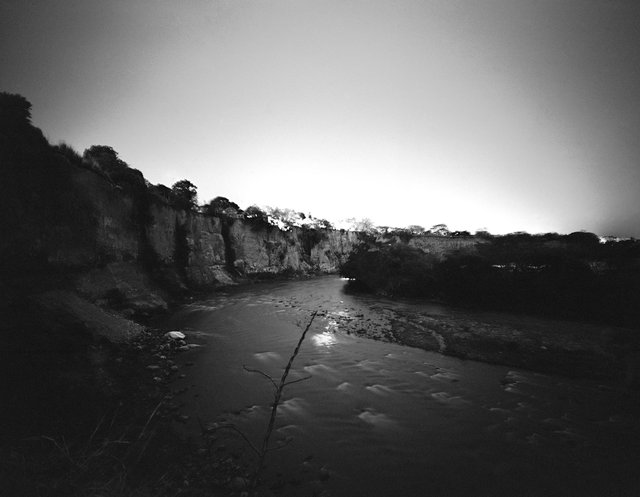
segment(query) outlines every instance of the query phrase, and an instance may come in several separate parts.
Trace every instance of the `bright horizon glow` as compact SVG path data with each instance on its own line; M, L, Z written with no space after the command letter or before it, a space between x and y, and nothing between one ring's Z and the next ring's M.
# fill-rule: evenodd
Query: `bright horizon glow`
M180 3L167 0L100 1L86 0L14 2L0 0L0 90L23 94L33 105L33 121L53 143L64 140L80 152L92 145L109 145L152 183L169 185L186 178L197 186L201 204L222 195L244 207L253 205L289 208L334 222L348 218L369 218L378 226L448 225L451 230L486 230L497 234L517 231L567 233L584 229L599 235L640 236L640 31L640 4L634 0L597 1L471 0L294 0L195 0Z

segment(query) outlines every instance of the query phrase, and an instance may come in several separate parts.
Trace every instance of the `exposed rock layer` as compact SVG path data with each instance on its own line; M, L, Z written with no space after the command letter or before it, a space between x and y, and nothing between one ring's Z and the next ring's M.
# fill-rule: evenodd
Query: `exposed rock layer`
M90 170L79 168L72 168L70 178L75 191L67 193L81 198L84 211L80 219L68 218L42 228L39 246L49 264L82 271L89 271L117 262L151 263L151 269L178 269L185 284L198 287L232 283L232 275L248 276L266 274L302 274L316 272L335 272L351 251L359 236L354 232L331 230L309 230L295 227L288 231L283 231L274 226L240 218L224 219L175 209L156 198L142 208L134 197ZM80 240L69 235L79 229L83 235ZM223 235L224 223L228 232L226 239ZM145 210L141 224L140 208Z

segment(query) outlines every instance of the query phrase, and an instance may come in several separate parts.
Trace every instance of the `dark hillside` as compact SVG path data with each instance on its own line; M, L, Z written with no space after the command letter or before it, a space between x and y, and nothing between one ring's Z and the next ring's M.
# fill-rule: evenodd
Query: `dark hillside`
M521 233L486 238L480 243L438 255L420 248L419 243L397 239L391 242L372 239L356 248L342 267L341 275L355 279L354 284L365 290L389 295L434 298L461 305L484 309L537 314L638 328L640 321L640 242L635 240L602 242L592 233L577 232L567 235L532 235Z

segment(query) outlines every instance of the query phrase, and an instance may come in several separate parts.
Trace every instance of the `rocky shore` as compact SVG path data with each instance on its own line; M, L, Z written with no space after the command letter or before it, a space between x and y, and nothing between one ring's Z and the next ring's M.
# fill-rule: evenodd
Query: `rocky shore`
M236 456L208 450L205 437L188 438L181 426L189 419L181 412L181 397L185 392L174 387L174 380L184 376L191 363L181 360L180 355L197 347L188 335L177 330L169 334L150 325L150 318L159 316L180 301L165 299L153 292L143 295L143 288L129 287L129 299L119 299L118 303L89 299L67 276L61 280L41 281L34 295L25 294L14 286L0 288L2 295L0 331L4 337L0 352L0 373L3 379L0 417L0 485L3 495L40 496L90 496L239 495L238 478L245 478L247 471Z
M625 387L636 389L640 387L640 336L635 330L598 324L575 322L524 315L464 310L451 308L446 314L424 307L424 311L417 311L411 306L402 305L402 300L345 308L344 312L330 316L335 328L364 337L398 343L461 358L515 367L544 373L614 382Z

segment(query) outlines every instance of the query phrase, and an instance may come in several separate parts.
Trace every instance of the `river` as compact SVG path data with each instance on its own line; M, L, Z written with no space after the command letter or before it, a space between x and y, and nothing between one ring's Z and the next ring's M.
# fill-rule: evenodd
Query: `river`
M345 282L335 275L307 280L258 284L217 293L206 299L186 305L161 324L168 330L184 330L190 343L203 345L181 354L183 376L171 384L183 403L182 412L189 417L188 430L232 424L258 446L265 431L273 399L271 382L262 375L245 369L257 369L278 380L312 312L318 311L287 380L308 379L287 386L279 409L272 444L285 446L268 454L264 486L282 495L383 496L640 496L640 421L637 394L615 385L541 374L446 356L359 335L383 338L398 321L391 318L403 307L422 305L432 315L460 312L437 304L402 303L344 293ZM217 430L216 450L249 463L254 459L245 442L231 430Z

